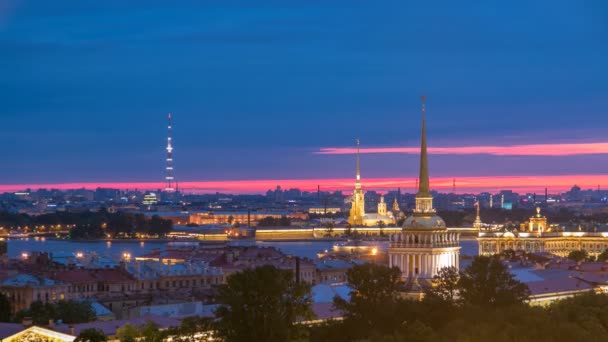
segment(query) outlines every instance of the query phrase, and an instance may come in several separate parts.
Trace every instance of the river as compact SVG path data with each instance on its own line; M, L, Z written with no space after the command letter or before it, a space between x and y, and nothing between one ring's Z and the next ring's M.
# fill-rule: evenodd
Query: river
M91 242L61 240L37 238L8 239L8 254L10 258L19 258L23 253L42 252L49 252L76 253L81 252L87 254L93 252L101 256L106 256L113 259L119 259L124 253L128 253L133 256L137 256L145 254L155 249L159 249L163 250L167 248L168 242L142 241L89 241ZM277 248L288 254L315 259L317 253L330 249L336 241L329 241L319 240L317 241L232 241L229 244L238 245L254 245L262 247L267 247L272 246ZM461 254L472 256L478 254L478 246L476 240L461 240ZM386 248L386 242L380 245L381 250Z

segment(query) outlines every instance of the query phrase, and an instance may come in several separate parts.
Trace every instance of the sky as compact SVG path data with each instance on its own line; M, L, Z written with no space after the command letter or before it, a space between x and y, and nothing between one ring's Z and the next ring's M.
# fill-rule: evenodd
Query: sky
M362 180L369 189L407 188L414 184L418 169L417 147L420 139L420 95L427 95L427 124L432 188L451 190L454 178L460 191L491 190L519 186L528 190L569 188L573 184L608 187L608 2L556 0L538 1L331 1L90 1L80 0L50 1L0 0L0 143L5 147L0 176L0 188L9 191L27 186L94 187L101 184L131 187L157 187L163 180L167 112L173 113L175 175L184 188L258 192L277 185L313 189L318 183L329 188L351 188L354 176L353 142L359 137L362 145Z

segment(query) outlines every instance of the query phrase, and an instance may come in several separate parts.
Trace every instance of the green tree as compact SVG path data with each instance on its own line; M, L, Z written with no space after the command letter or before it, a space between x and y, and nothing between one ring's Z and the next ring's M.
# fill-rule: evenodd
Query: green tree
M123 326L117 329L116 334L116 335L121 342L135 342L140 336L141 335L139 330L134 326L128 323Z
M529 290L527 286L515 279L498 257L478 256L474 258L472 263L461 275L458 285L460 289L460 296L464 304L468 304L483 307L492 307L505 306L523 303L529 296Z
M92 321L96 319L95 313L91 306L90 302L86 301L59 301L55 306L56 315L55 319L62 319L65 323L70 324L84 323Z
M589 256L586 250L573 250L568 254L567 258L572 260L576 262L579 262L584 260L588 258Z
M3 240L0 240L0 256L6 255L8 250L7 243L7 242Z
M10 322L11 316L11 304L7 296L2 293L0 293L0 322Z
M163 342L163 333L159 330L159 325L149 319L145 324L139 327L140 335L142 340L146 342Z
M605 250L597 256L597 261L604 262L608 261L608 249Z
M460 278L458 269L454 267L444 267L438 271L438 274L434 276L433 282L431 287L426 291L426 295L432 297L438 298L446 301L453 302L455 301L458 292L458 288L459 278Z
M400 288L400 271L397 267L390 268L386 266L371 263L356 265L347 271L347 280L351 288L349 301L336 296L334 300L334 306L343 312L351 333L355 336L362 334L363 336L373 330L384 332L390 331L390 327L394 325L395 319L399 319L395 313L400 302L398 292Z
M303 325L295 324L297 319L311 318L313 315L310 307L311 305L310 286L303 283L296 283L292 271L284 270L269 265L251 269L247 269L229 276L226 284L220 286L218 296L218 302L223 304L216 310L216 316L219 320L217 326L217 331L220 336L228 341L259 341L278 342L295 340L302 337L301 334L305 331Z
M33 301L29 308L21 311L16 314L15 321L20 323L24 317L31 317L34 324L37 325L44 325L48 324L49 320L55 319L56 315L56 309L54 305L50 303L44 303L41 301Z
M104 334L102 330L95 328L88 328L80 332L80 333L75 340L75 342L105 342L108 340L106 335Z
M171 336L174 340L186 342L196 342L201 341L201 337L205 338L210 336L214 328L212 318L193 316L182 319L180 326L167 331L166 336Z
M580 327L584 330L589 332L593 337L591 340L603 341L608 340L608 296L604 294L599 294L592 291L555 302L549 306L548 310L552 319L561 322L568 322L573 323Z
M331 237L332 234L334 230L334 223L330 221L325 224L326 231L325 229L325 235Z

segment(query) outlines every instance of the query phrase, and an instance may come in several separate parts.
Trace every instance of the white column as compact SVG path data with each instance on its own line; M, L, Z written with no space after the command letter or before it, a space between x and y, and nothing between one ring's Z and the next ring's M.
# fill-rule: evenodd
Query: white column
M423 277L426 277L427 275L427 270L426 255L422 254L421 257L422 271Z

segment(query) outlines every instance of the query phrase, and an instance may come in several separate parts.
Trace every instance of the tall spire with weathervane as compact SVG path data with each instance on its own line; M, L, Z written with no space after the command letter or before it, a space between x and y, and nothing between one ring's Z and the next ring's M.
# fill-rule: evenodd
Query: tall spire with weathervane
M361 183L360 164L360 156L359 158L360 150L360 141L357 137L356 142L357 149L356 158L356 183L355 188L357 189L361 189Z
M430 192L429 179L428 159L427 152L426 130L425 115L426 108L425 106L426 96L421 96L422 106L422 120L421 141L420 164L418 191L416 195L416 207L413 213L420 215L431 214L435 213L432 203L433 198Z
M356 177L355 188L353 192L352 199L352 204L348 221L352 226L357 226L363 224L363 216L365 215L364 204L364 195L361 184L360 161L359 152L360 154L360 143L359 139L356 139L357 150L356 157Z

